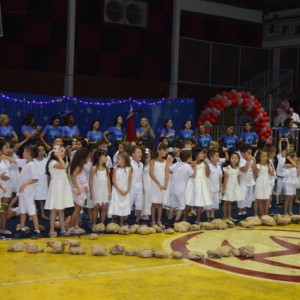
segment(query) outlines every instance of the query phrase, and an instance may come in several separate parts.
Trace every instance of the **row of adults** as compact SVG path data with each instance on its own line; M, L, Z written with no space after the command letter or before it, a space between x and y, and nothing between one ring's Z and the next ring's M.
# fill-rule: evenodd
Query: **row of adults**
M71 113L64 117L65 126L60 126L61 116L54 116L49 124L44 129L40 126L35 126L35 120L32 114L25 114L20 131L21 137L20 141L26 139L31 142L39 140L45 145L49 151L52 147L52 141L58 137L62 138L65 144L71 144L73 139L77 139L81 137L79 129L75 124L75 116ZM203 125L199 125L194 132L191 128L192 124L190 120L185 121L181 130L177 132L173 127L173 123L171 119L164 120L164 126L160 133L160 140L164 139L168 142L179 141L187 139L194 138L199 146L208 150L212 138ZM123 120L122 116L117 116L114 121L114 125L104 132L100 131L100 121L97 120L92 122L91 129L87 134L85 138L92 144L104 139L111 145L126 139L126 134L123 128ZM246 122L244 130L238 138L234 133L234 127L228 126L225 133L219 137L219 144L223 147L231 150L235 150L237 142L242 141L250 144L255 147L258 141L258 136L253 130L252 124ZM155 135L147 118L142 117L140 121L140 127L136 129L136 140L146 143L150 143L155 139ZM18 143L19 138L13 127L9 125L9 117L5 114L0 114L0 138L10 139ZM284 130L281 136L286 137L288 130Z

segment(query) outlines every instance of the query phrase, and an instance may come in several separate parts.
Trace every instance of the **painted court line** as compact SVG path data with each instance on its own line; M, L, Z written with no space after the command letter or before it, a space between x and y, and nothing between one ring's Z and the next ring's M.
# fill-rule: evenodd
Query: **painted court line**
M99 272L87 274L76 274L68 276L54 277L39 279L31 280L19 281L3 283L0 283L0 286L10 286L23 284L27 284L43 282L54 281L64 280L68 279L81 278L89 277L106 275L111 274L115 274L127 272L134 272L151 270L162 269L185 266L189 265L189 262L184 262L186 263L160 266L147 267L143 268L124 269L120 270L108 271Z

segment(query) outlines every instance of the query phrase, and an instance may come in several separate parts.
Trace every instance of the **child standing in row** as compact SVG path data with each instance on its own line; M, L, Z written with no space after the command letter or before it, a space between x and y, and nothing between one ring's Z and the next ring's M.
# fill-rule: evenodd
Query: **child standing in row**
M224 202L223 205L223 219L229 219L232 221L237 221L231 217L232 213L232 202L239 201L243 200L243 195L240 187L239 180L239 170L238 166L240 158L236 152L232 152L230 155L228 165L223 166L224 176L223 188L222 193Z
M219 210L220 195L221 191L222 179L222 171L221 167L219 163L219 159L220 159L218 150L213 150L213 149L208 151L207 155L208 159L208 165L210 170L208 179L209 179L211 189L212 193L212 204L213 205L204 207L206 210L207 215L207 219L209 219L213 220L215 217L215 210Z
M168 223L171 224L173 215L174 208L177 208L176 216L174 222L179 222L180 218L185 207L185 195L187 183L190 177L195 178L196 174L197 166L195 162L194 162L192 167L190 164L192 161L192 153L190 149L184 149L180 151L180 157L181 161L174 164L170 167L170 171L172 175L170 182L170 206L168 218Z
M238 202L238 216L247 216L247 209L252 207L253 202L255 198L254 189L255 191L255 182L254 173L256 169L256 161L252 154L252 147L248 144L243 144L240 150L241 153L240 158L239 166L240 170L240 187L242 192L243 198L242 200Z
M67 149L63 146L52 151L52 152L46 165L46 174L50 177L50 181L48 193L45 205L45 209L50 210L50 229L49 236L53 238L57 236L57 232L55 230L55 222L58 215L60 224L61 234L64 235L68 235L65 226L65 220L64 209L74 206L70 184L67 175L68 164L67 163L66 155Z
M298 179L297 178L299 175L298 167L297 162L298 158L295 152L291 152L287 157L286 166L285 164L286 174L284 180L283 178L284 192L285 197L284 204L284 211L285 215L293 215L293 211L292 210L293 204L296 194L296 184L298 183Z
M107 160L107 155L106 151L102 150L98 150L94 152L93 159L93 165L90 172L89 184L90 190L90 198L93 202L95 206L93 207L92 212L92 224L96 226L97 217L100 210L101 210L100 219L100 223L104 224L107 216L108 206L109 201L111 198L111 184L109 175L109 171L105 164L106 164Z
M167 203L168 197L169 170L169 163L166 159L168 146L161 142L158 146L156 152L150 162L150 168L149 172L151 180L150 183L150 189L151 193L150 197L151 205L151 224L152 226L156 224L156 212L157 214L157 226L164 227L161 222L163 205Z
M124 221L127 216L130 215L130 190L132 182L132 171L129 154L127 152L123 152L118 154L117 159L117 165L114 169L112 176L112 181L113 185L112 192L112 197L109 208L108 213L110 215L116 216L120 216L120 226L124 226Z
M259 211L261 216L266 215L267 210L265 209L268 204L271 191L270 190L270 185L269 174L274 177L274 169L270 166L269 161L268 153L267 149L263 148L258 151L257 156L257 165L255 173L256 180L255 193L255 199L256 205L254 205L254 215L257 216Z
M132 156L131 163L132 168L133 172L132 179L132 183L130 193L131 208L132 210L134 204L135 208L136 212L135 211L136 218L135 222L138 224L140 223L144 200L144 192L143 171L143 163L141 162L142 156L142 150L138 147L134 147L136 148L133 148L131 156Z
M74 205L74 209L71 218L70 223L70 227L69 232L72 234L85 233L85 230L79 227L80 212L85 203L87 199L88 187L88 181L84 170L84 166L88 161L90 156L90 152L85 148L80 148L75 154L71 163L70 171L71 179L71 188L73 196Z
M38 154L37 158L34 159L34 161L38 175L39 180L37 184L35 198L34 196L35 201L39 204L39 207L41 219L45 220L49 220L49 219L45 214L44 205L45 207L45 201L47 197L48 191L48 179L45 171L48 160L45 156L46 152L46 149L44 145L40 145L36 148L38 149Z
M206 150L202 149L198 147L194 147L192 150L192 159L196 161L196 170L195 179L191 178L187 184L185 197L186 201L185 217L184 219L185 221L190 212L193 207L197 207L197 211L196 224L199 224L202 211L203 211L203 207L208 207L212 205L212 196L211 189L209 183L208 176L210 175L210 171L207 162L205 161L206 157Z

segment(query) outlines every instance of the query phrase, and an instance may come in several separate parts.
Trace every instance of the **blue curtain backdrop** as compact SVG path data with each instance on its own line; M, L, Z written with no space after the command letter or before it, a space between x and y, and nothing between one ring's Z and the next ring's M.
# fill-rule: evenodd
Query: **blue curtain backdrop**
M18 135L24 114L31 113L35 116L35 124L44 127L49 124L53 116L58 114L62 115L69 111L73 112L75 116L75 122L79 129L82 137L86 137L86 133L90 130L92 121L96 120L100 120L100 130L103 132L113 125L114 119L120 114L125 120L124 126L126 127L126 118L132 106L133 110L139 111L134 116L134 121L135 129L139 127L141 117L147 117L149 120L158 140L160 131L163 127L164 120L169 118L173 120L173 128L177 131L181 129L185 120L191 120L193 125L195 122L195 102L193 98L171 99L167 98L159 99L116 99L82 98L72 98L53 96L26 94L6 93L0 94L0 112L9 115L10 119L10 125L14 127ZM63 119L61 123L63 126Z

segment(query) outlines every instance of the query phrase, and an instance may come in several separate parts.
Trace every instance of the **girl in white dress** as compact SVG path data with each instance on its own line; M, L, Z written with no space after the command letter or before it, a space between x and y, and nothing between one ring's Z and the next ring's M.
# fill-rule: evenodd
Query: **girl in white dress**
M143 203L144 203L142 211L142 220L149 220L149 216L151 215L151 209L150 190L150 182L151 180L149 172L150 161L151 155L151 151L147 148L146 148L144 153L143 154L142 160L144 167L143 173L144 187L144 198L145 198Z
M85 233L84 229L79 227L79 222L81 209L85 205L88 195L88 182L86 174L84 170L84 165L89 161L90 157L90 153L87 148L79 148L76 152L71 162L70 170L71 180L71 189L73 197L74 204L74 208L73 212L71 216L69 232L71 234L78 234Z
M71 190L69 182L67 175L67 171L68 165L66 162L66 148L62 146L59 148L52 152L46 165L46 174L51 176L50 181L47 198L45 205L45 209L50 210L50 230L49 237L56 237L57 233L55 230L55 223L57 215L59 219L61 230L61 235L68 235L65 226L65 222L64 209L70 207L74 207Z
M44 145L40 145L36 148L38 148L38 157L34 159L34 161L36 168L38 174L39 180L37 183L35 196L34 199L39 205L41 219L45 220L49 220L49 219L45 214L44 207L48 192L48 180L46 172L46 165L48 161L48 160L45 156L46 151L46 147Z
M162 214L163 204L165 204L167 200L168 194L169 172L170 172L169 167L169 163L166 158L168 151L168 146L162 142L158 144L157 151L152 155L154 155L150 162L150 167L149 172L151 180L150 183L150 187L151 195L150 193L151 209L151 224L152 226L156 224L156 211L157 213L157 225L163 228L164 227L161 222Z
M102 150L96 150L93 156L93 165L90 172L89 182L90 192L90 198L93 202L94 206L92 209L92 224L96 225L97 221L97 217L100 209L101 209L100 219L100 223L104 224L107 216L108 206L109 201L111 198L111 186L108 167L106 167L107 155L106 151Z
M254 215L257 216L259 211L261 216L266 215L267 211L266 210L266 206L268 203L271 191L270 190L270 184L269 175L274 176L274 170L269 163L269 159L267 149L264 148L259 150L256 157L257 163L257 167L254 174L256 178L255 193L255 199L256 205L254 205Z
M297 163L298 158L295 152L292 152L287 155L286 166L285 164L286 174L283 180L283 188L285 200L284 201L284 213L287 215L293 215L292 208L293 208L293 204L296 194L296 186L298 182L299 170Z
M231 217L232 213L232 201L239 201L243 200L243 195L240 187L239 180L239 170L238 166L240 157L237 153L234 152L230 154L228 165L223 166L224 177L222 193L222 199L224 200L223 207L223 218L232 220L233 221L237 221Z
M108 214L111 215L120 216L120 226L124 226L124 221L127 216L130 215L130 190L132 182L132 171L129 154L127 152L123 152L118 154L117 159L117 165L114 169L112 176L112 181L113 185L112 190L112 197L109 205Z
M202 221L200 220L204 205L205 206L210 206L213 204L212 199L212 195L208 177L210 174L209 166L205 160L206 158L206 151L198 147L194 147L192 150L192 158L194 162L195 160L197 165L196 168L196 173L195 178L190 178L187 185L186 190L185 196L186 206L184 217L183 221L185 221L190 212L193 207L197 207L196 225Z

